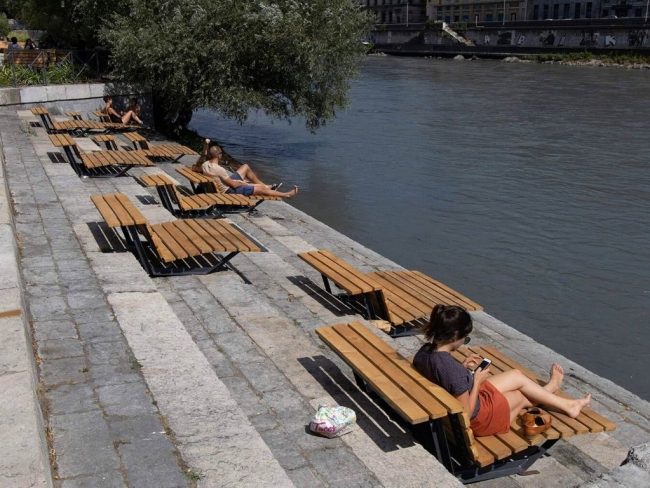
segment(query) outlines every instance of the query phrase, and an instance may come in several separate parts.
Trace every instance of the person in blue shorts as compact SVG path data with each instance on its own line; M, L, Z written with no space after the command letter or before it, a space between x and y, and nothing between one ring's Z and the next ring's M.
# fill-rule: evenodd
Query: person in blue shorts
M226 193L233 193L248 196L269 196L285 198L290 198L294 196L298 193L298 188L296 185L290 192L281 192L276 189L282 184L276 185L269 185L260 180L248 164L242 164L236 171L232 172L227 171L220 163L223 155L221 148L215 145L210 146L210 140L206 139L204 143L204 148L202 154L193 167L196 170L200 170L203 174L213 177L221 190Z

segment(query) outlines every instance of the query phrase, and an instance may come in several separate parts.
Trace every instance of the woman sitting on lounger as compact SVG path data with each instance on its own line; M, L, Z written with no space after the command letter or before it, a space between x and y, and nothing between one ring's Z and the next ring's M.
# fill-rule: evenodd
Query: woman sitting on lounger
M139 106L136 100L135 105L137 108L137 112L130 106L127 112L118 113L113 106L113 101L111 96L104 96L103 98L105 105L102 107L101 112L109 116L112 122L127 124L134 122L141 126L143 123L139 116Z
M461 402L466 412L470 414L472 431L477 436L485 436L508 432L511 423L523 409L539 404L561 411L573 418L577 417L582 409L589 404L591 398L590 394L580 399L567 399L554 394L560 387L563 377L563 369L555 363L551 368L550 379L546 385L542 387L518 370L512 370L489 376L489 366L484 370L478 369L472 374L472 370L482 361L479 355L473 355L466 358L462 365L453 358L451 352L468 343L473 328L471 316L463 308L456 306L436 305L432 312L429 324L424 330L425 336L430 342L422 346L414 358L413 365L421 374L433 382L441 386Z
M290 192L281 192L276 190L281 185L268 185L261 181L248 164L243 164L234 172L230 173L220 164L223 153L221 149L215 145L210 146L210 139L205 139L203 153L193 167L196 171L200 166L202 174L213 177L220 189L226 193L233 193L248 196L266 196L288 198L295 196L298 192L298 188L296 185Z

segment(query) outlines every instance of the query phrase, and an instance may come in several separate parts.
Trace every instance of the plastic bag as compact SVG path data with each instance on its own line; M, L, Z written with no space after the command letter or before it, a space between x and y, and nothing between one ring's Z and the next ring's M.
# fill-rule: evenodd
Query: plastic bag
M310 423L309 427L312 432L326 437L331 438L343 435L352 431L353 427L356 422L356 416L355 411L347 407L337 406L332 407L330 406L321 405L318 409Z

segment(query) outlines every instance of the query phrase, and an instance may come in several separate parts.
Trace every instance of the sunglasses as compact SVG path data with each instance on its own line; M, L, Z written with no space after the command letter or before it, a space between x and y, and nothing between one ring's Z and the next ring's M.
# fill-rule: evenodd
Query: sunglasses
M471 341L471 337L470 336L466 336L464 339L464 344L466 345Z

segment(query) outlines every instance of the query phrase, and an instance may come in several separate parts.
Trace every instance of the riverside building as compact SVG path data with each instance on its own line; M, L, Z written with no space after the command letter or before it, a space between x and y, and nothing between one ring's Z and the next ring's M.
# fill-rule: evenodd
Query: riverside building
M445 22L450 24L457 23L475 24L487 22L512 22L526 20L538 21L545 20L597 19L608 18L616 19L629 18L648 18L650 3L646 0L518 0L375 0L360 0L360 4L375 14L376 24L421 24L427 21Z
M468 23L491 22L495 21L502 22L506 21L511 22L526 19L527 2L524 0L510 1L478 0L434 0L429 2L428 9L428 18L437 21L443 21L447 23Z
M361 5L366 7L375 14L377 24L404 24L404 25L424 23L427 19L426 8L427 0L360 0Z

